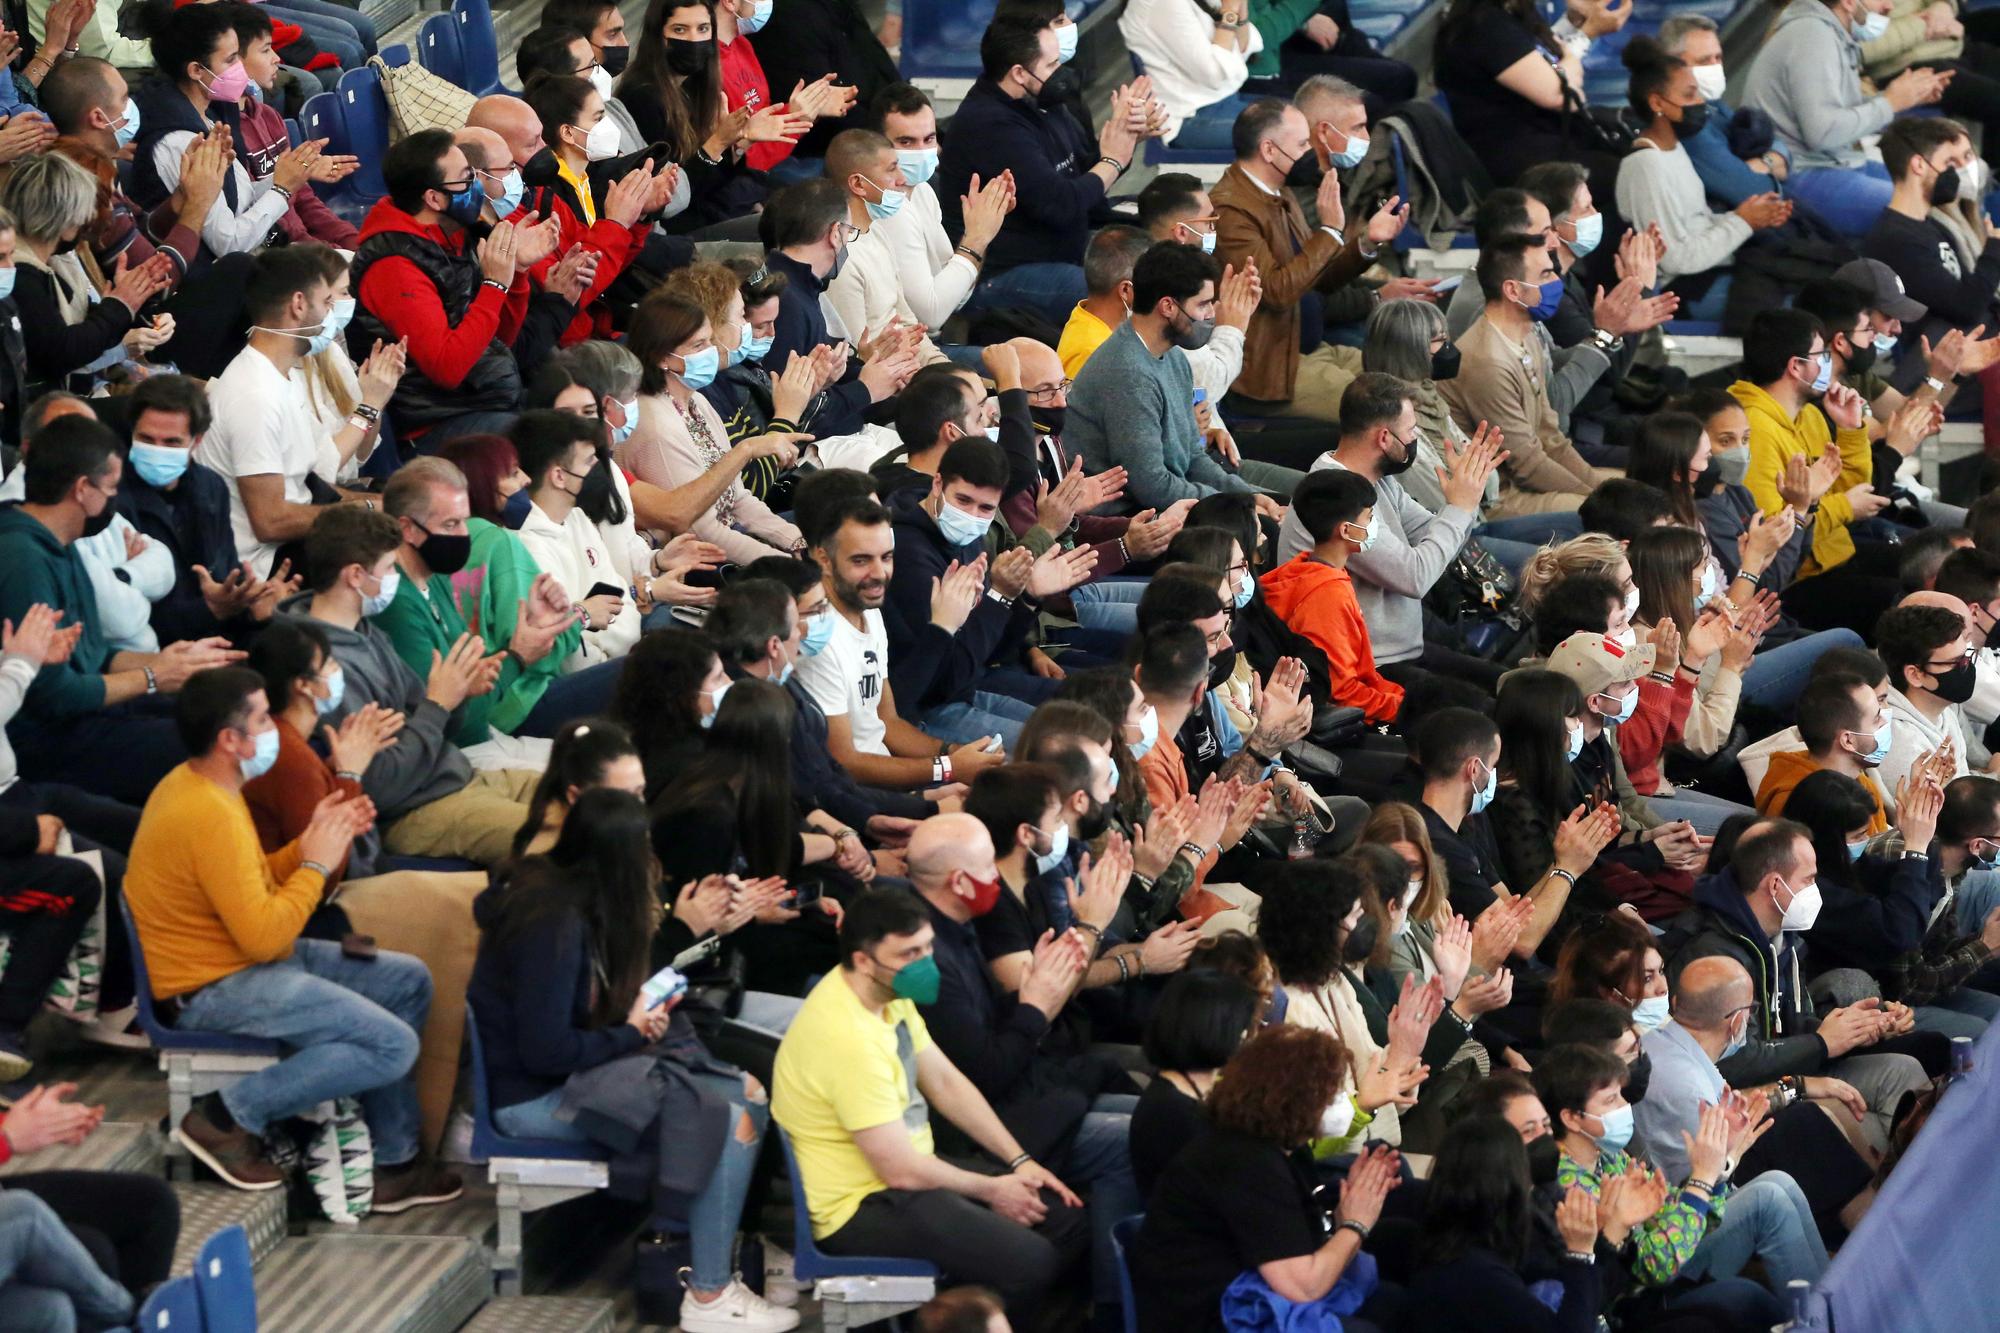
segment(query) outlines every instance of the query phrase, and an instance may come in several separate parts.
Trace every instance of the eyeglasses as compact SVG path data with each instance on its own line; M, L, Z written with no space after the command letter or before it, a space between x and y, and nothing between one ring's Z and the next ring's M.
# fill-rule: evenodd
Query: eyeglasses
M1928 674L1939 675L1972 664L1975 659L1975 650L1968 648L1963 654L1942 664L1931 662L1926 663L1925 669Z
M1226 622L1223 628L1205 635L1205 642L1210 649L1220 649L1230 641L1228 626Z
M839 233L844 243L850 244L859 238L862 233L859 227L847 222L838 222Z
M1032 401L1040 401L1045 402L1059 395L1066 395L1074 383L1072 379L1066 378L1055 384L1027 390L1027 397Z

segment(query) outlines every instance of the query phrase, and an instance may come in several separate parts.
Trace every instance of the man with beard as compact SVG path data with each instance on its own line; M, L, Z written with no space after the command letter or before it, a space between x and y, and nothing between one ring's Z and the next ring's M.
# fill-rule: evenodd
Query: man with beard
M1192 374L1184 350L1204 347L1216 326L1218 266L1196 247L1163 242L1142 255L1133 270L1133 315L1088 359L1071 389L1066 416L1067 443L1093 474L1122 466L1128 475L1124 499L1128 509L1164 509L1183 499L1198 499L1220 491L1257 492L1259 488L1205 452L1194 409ZM1268 495L1258 495L1259 511L1274 519L1282 518L1283 507Z
M987 737L951 748L899 717L889 679L889 644L881 610L895 565L895 539L890 512L872 498L855 498L827 517L821 529L804 533L823 574L833 612L832 631L820 652L799 662L797 678L827 716L829 753L858 780L872 786L909 789L969 780L981 769L1005 760L1000 749L987 750ZM936 591L930 623L949 639L972 612L984 591L983 571L974 566L952 572Z

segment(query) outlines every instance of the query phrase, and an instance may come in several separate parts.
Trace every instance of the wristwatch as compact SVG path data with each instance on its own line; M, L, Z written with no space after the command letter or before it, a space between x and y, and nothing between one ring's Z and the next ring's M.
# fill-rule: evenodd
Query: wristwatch
M1591 343L1598 351L1610 356L1623 349L1623 337L1612 334L1603 328L1593 329L1591 336Z

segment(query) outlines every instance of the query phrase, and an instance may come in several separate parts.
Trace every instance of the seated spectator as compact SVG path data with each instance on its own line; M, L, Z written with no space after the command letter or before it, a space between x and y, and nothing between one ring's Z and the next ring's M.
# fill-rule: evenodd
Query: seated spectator
M208 387L214 421L201 440L200 460L231 484L231 522L238 558L259 578L270 576L282 547L298 548L325 504L343 498L323 483L317 493L311 484L321 442L320 426L306 399L304 378L295 374L304 357L338 336L331 285L327 280L325 252L316 246L287 246L260 253L243 298L253 324L248 345ZM398 384L387 357L377 357L370 366L363 397L332 443L351 456L374 431Z
M237 125L231 127L254 182L275 174L276 164L292 149L281 112L267 100L273 96L280 65L279 54L272 44L273 24L268 12L249 5L238 5L233 15L242 64L254 91L248 90L235 103ZM313 183L335 185L358 170L359 159L353 155L325 153L325 143L305 146L306 180L291 187L289 206L278 220L279 230L290 244L313 240L351 252L359 239L356 227L334 214L313 191Z
M1371 548L1380 529L1373 514L1381 499L1367 478L1343 469L1310 475L1294 495L1291 512L1312 539L1312 547L1263 577L1262 588L1274 611L1324 653L1332 670L1332 697L1337 702L1362 709L1367 723L1378 724L1395 722L1403 705L1404 686L1383 677L1347 568L1351 555Z
M1788 220L1792 205L1774 190L1748 196L1728 212L1710 212L1704 199L1703 183L1683 141L1697 137L1713 109L1699 86L1695 69L1643 34L1627 42L1621 58L1631 73L1628 100L1635 117L1647 123L1632 155L1620 165L1617 181L1618 211L1637 229L1656 227L1667 243L1660 262L1660 277L1687 299L1680 312L1688 320L1721 320L1727 307L1732 263L1736 250L1758 230L1779 226Z
M375 1211L391 1214L460 1196L459 1178L423 1162L414 1089L407 1079L431 999L431 979L419 960L390 952L356 962L333 942L301 938L298 933L356 836L373 825L372 802L360 796L322 802L304 834L276 853L264 854L240 789L274 761L279 737L258 675L240 668L200 673L177 705L188 758L150 795L134 845L127 897L158 1003L168 1001L187 1030L233 1033L281 1041L297 1053L199 1099L172 1132L177 1141L237 1189L270 1190L285 1180L260 1138L270 1124L340 1096L359 1096L375 1150Z
M619 135L618 156L626 156L648 147L629 111L613 94L615 78L588 33L555 18L545 9L541 26L522 38L516 52L516 75L524 89L540 78L573 76L587 80L604 100L606 118L617 126ZM631 50L624 38L622 16L616 14L616 6L591 6L600 23L607 12L620 29L620 46L611 49L622 68Z
M1057 33L1047 24L996 21L988 25L980 44L981 74L953 117L950 142L943 151L937 182L946 230L960 234L968 227L961 198L974 195L974 178L985 184L1010 172L1017 206L1009 212L987 250L969 307L1025 304L1058 326L1086 294L1081 266L1092 217L1135 159L1139 139L1156 131L1148 116L1149 83L1144 79L1119 90L1093 146L1085 128L1063 111L1042 106L1044 90L1061 63Z
M903 176L895 148L886 137L873 130L850 130L838 135L827 148L826 177L841 186L846 200L847 220L859 233L848 244L845 261L826 287L826 300L844 328L855 340L869 339L895 322L917 329L924 326L903 294L899 248L885 237L874 237L874 225L897 217L910 198L909 181ZM915 343L922 365L945 359L927 334Z
M1131 283L1134 266L1160 239L1142 228L1115 222L1092 234L1082 261L1087 295L1075 305L1063 326L1058 351L1064 373L1073 380L1090 357L1125 322L1135 307ZM1166 238L1185 244L1206 245L1184 235ZM1160 177L1147 188L1152 192L1165 177Z
M418 457L397 471L383 491L383 509L399 526L397 595L373 619L412 670L426 670L464 636L477 633L490 648L507 655L491 691L466 699L451 740L469 747L501 735L553 736L562 723L574 717L602 715L608 710L620 669L619 661L606 661L566 674L563 666L580 651L582 630L570 599L554 576L541 572L518 535L471 515L466 476L445 459Z
M1614 911L1581 923L1564 941L1547 997L1551 1011L1575 999L1601 1000L1622 1010L1641 1037L1656 1030L1669 1017L1670 1003L1665 964L1647 927L1629 914Z
M1873 96L1866 94L1859 79L1861 29L1872 33L1879 19L1858 2L1850 7L1846 0L1816 0L1781 13L1753 60L1743 92L1743 105L1767 113L1793 161L1786 188L1791 197L1841 235L1855 237L1866 234L1890 200L1889 176L1880 163L1868 161L1857 140L1883 131L1899 114L1939 101L1951 76L1928 68L1906 70Z
M1890 688L1883 705L1883 725L1892 737L1879 767L1878 780L1886 811L1892 816L1905 779L1928 766L1945 782L1968 773L1968 742L1963 705L1976 685L1977 667L1964 605L1954 598L1944 605L1901 605L1884 614L1874 629L1877 651L1889 673Z
M581 59L572 59L569 69L557 69L552 62L546 66L550 73L572 74L589 80L605 99L608 117L620 125L620 154L646 147L649 137L637 130L632 113L613 97L613 83L627 71L633 50L622 13L612 0L551 0L541 11L541 34L552 30L577 34L584 42ZM531 56L525 66L517 62L517 72L524 89L545 63ZM523 50L530 49L529 39L523 39Z
M474 218L486 197L462 152L444 130L420 131L392 145L382 165L390 193L370 210L354 260L353 286L359 305L348 335L350 347L374 340L407 342L410 365L389 408L399 440L430 439L430 449L460 434L505 433L521 400L521 377L514 346L530 316L529 270L554 245L556 229L545 225L520 231L504 219L472 254L462 220ZM572 312L563 310L559 318L566 325Z
M773 200L765 223L773 246L764 258L767 270L785 275L771 347L764 352L765 364L788 365L791 354L813 359L821 346L840 342L830 331L821 301L846 248L860 233L847 219L846 192L832 180L811 180L789 187ZM845 330L843 334L851 345L844 361L837 361L815 424L819 437L858 432L868 407L894 395L921 364L913 343L918 330Z
M1260 299L1245 334L1244 373L1237 378L1233 392L1254 413L1336 420L1341 393L1360 367L1352 349L1324 344L1324 296L1353 282L1403 226L1403 217L1388 200L1349 238L1338 173L1329 170L1315 182L1317 226L1309 229L1303 211L1284 185L1291 173L1309 160L1317 166L1322 127L1338 132L1330 120L1311 124L1297 106L1266 97L1250 104L1235 118L1231 146L1235 160L1209 194L1217 215L1217 255L1238 270L1254 268L1262 283ZM1351 116L1344 145L1367 132L1357 90L1348 87L1351 97L1328 99L1333 114ZM1344 146L1334 159L1345 162L1349 148Z
M1267 6L1245 11L1245 18L1262 36L1264 48L1249 59L1250 80L1261 92L1328 75L1351 82L1364 90L1372 114L1416 96L1417 74L1409 65L1380 53L1368 36L1352 23L1345 0L1329 0L1316 8L1307 9L1296 3Z
M1886 832L1889 826L1882 790L1874 774L1888 757L1894 741L1894 723L1873 687L1864 677L1843 673L1816 674L1798 697L1798 737L1804 749L1773 752L1755 796L1758 812L1772 817L1784 814L1789 796L1801 781L1817 771L1830 770L1852 779L1872 800L1873 810L1868 821L1870 838Z
M1013 454L1025 454L1024 438L1032 432L1032 423L1019 381L1018 357L1007 344L982 349L982 362L1004 362L1006 375L995 372L996 389L991 392L976 371L951 364L924 368L897 397L895 425L900 444L876 460L869 470L879 493L892 503L905 492L928 492L936 480L941 459L950 445L960 439L984 436L998 445L1005 434L1013 434L1016 448L1004 457L1008 465L1007 486L1010 495L1034 488Z
M1822 279L1804 285L1792 305L1818 319L1825 333L1835 381L1855 390L1869 410L1864 415L1864 427L1871 441L1871 480L1879 475L1885 493L1899 485L1895 475L1920 442L1941 427L1943 396L1924 381L1906 398L1876 372L1877 353L1873 317L1867 309L1868 293L1842 280ZM1963 509L1938 503L1926 493L1916 507L1941 530L1962 522ZM1898 521L1895 512L1885 514L1885 521ZM1940 338L1950 332L1948 326L1938 329Z
M841 132L859 127L844 120L861 98L856 86L835 86L842 72L827 72L810 82L800 78L787 96L775 100L758 55L748 38L766 27L772 11L760 7L758 0L734 0L715 9L714 30L720 61L725 110L746 109L752 113L774 105L791 115L814 123L822 115L842 122ZM773 142L752 144L745 160L754 171L777 171L793 176L810 172L810 158L789 165L795 145L781 138ZM785 45L796 33L765 38L765 45ZM815 151L829 151L829 143L816 146ZM794 133L807 134L811 126Z
M1695 892L1696 903L1680 926L1692 933L1669 960L1671 985L1697 958L1730 957L1758 981L1745 1046L1717 1061L1718 1068L1733 1087L1755 1087L1775 1081L1795 1094L1804 1094L1803 1077L1828 1073L1854 1088L1868 1109L1860 1132L1877 1149L1887 1140L1890 1113L1906 1089L1924 1080L1923 1066L1909 1054L1868 1049L1909 1030L1913 1016L1893 1011L1874 999L1820 1013L1802 979L1812 974L1803 961L1805 934L1818 919L1821 899L1816 883L1816 856L1808 831L1787 819L1759 819L1738 837L1726 870L1700 881Z
M1555 311L1563 286L1540 236L1515 234L1482 247L1476 274L1486 306L1480 318L1456 341L1461 357L1459 373L1439 388L1461 430L1476 438L1475 425L1490 425L1501 436L1510 457L1501 469L1501 497L1493 512L1502 517L1574 510L1596 485L1616 474L1587 463L1561 428L1550 398L1551 361L1546 347L1533 335L1534 324Z
M1142 1196L1149 1198L1159 1178L1180 1151L1209 1131L1204 1106L1216 1086L1221 1070L1258 1025L1263 1005L1256 989L1242 978L1209 971L1191 971L1168 982L1146 1026L1143 1049L1148 1063L1157 1071L1133 1109L1130 1150L1134 1178Z
M1224 1328L1225 1295L1248 1275L1288 1302L1311 1307L1328 1300L1341 1310L1384 1310L1368 1303L1376 1293L1373 1265L1356 1262L1389 1192L1399 1184L1399 1155L1391 1148L1369 1147L1350 1168L1330 1224L1307 1150L1314 1142L1342 1135L1357 1118L1346 1090L1360 1057L1327 1033L1281 1026L1253 1035L1226 1063L1205 1103L1210 1130L1170 1160L1159 1178L1130 1257L1141 1328L1182 1328L1210 1333ZM1362 1333L1382 1326L1349 1312L1341 1324Z
M31 157L14 166L0 192L0 204L14 238L15 286L11 298L25 327L37 329L37 336L26 340L25 375L16 409L50 389L65 387L72 378L142 356L165 342L172 332L171 320L162 324L140 313L174 278L173 262L161 253L123 270L100 294L74 251L77 241L97 217L97 182L68 156L51 152Z
M1266 40L1260 26L1250 22L1248 2L1239 9L1225 4L1217 13L1171 0L1135 0L1119 14L1118 30L1137 67L1144 68L1165 115L1160 141L1186 150L1228 148L1234 120L1255 98L1243 91L1252 58L1262 53Z
M821 651L800 664L799 679L828 720L828 751L858 782L905 789L970 780L981 768L1004 761L1004 752L989 747L990 733L956 746L929 737L898 713L891 676L889 641L882 610L895 564L895 539L890 512L871 499L857 497L810 521L822 524L820 532L807 534L812 557L822 571L833 615L831 634ZM945 603L947 621L981 599L976 576L961 569L951 600ZM955 633L958 625L938 626L946 637Z
M649 1319L673 1319L693 1333L780 1333L796 1326L799 1316L754 1294L732 1271L732 1254L745 1193L768 1119L764 1089L756 1079L712 1056L689 1022L639 989L651 966L647 945L657 910L660 870L652 859L644 805L628 792L600 789L579 795L552 847L519 863L504 883L483 894L477 906L484 933L468 996L479 1018L495 1120L504 1134L587 1142L593 1125L607 1125L617 1098L647 1094L645 1071L664 1058L696 1089L690 1109L699 1120L683 1135L670 1135L663 1170L674 1173L675 1187L658 1184L651 1232L686 1229L694 1261L677 1317L672 1311L679 1283L654 1289L639 1266L639 1303ZM617 1078L643 1050L645 1058L632 1067L638 1087L621 1087ZM574 1118L558 1113L562 1104L580 1099L583 1108ZM677 1105L676 1095L654 1084L650 1094ZM719 1143L722 1162L700 1149Z
M387 403L407 364L407 349L401 344L374 344L359 367L348 353L343 335L356 307L349 263L341 251L317 244L310 248L321 257L333 298L332 323L335 335L322 346L314 339L298 367L305 384L305 396L320 441L312 473L328 488L366 486L360 479L362 466L371 460L384 436L380 403ZM365 370L371 379L365 391L360 377ZM365 426L358 438L347 426Z
M519 531L520 540L542 572L552 575L566 597L582 612L583 639L565 662L565 671L579 671L624 656L639 639L640 613L628 586L603 577L616 571L598 527L578 504L593 471L617 465L600 459L597 448L601 428L595 420L560 411L542 410L522 414L513 431L513 443L529 482L530 507Z
M1227 272L1219 288L1216 332L1205 347L1187 353L1197 387L1206 391L1211 404L1221 403L1243 368L1244 336L1262 294L1253 263ZM1199 178L1184 173L1161 173L1140 193L1140 226L1156 241L1195 245L1212 255L1219 221L1213 202ZM1073 312L1070 322L1091 342L1088 351L1110 334L1111 327L1100 319L1094 324ZM1141 249L1125 260L1124 282ZM1099 308L1106 316L1115 312L1100 300ZM1086 255L1086 279L1090 277L1089 251ZM1091 303L1085 302L1078 307L1080 313ZM1115 313L1123 318L1123 306Z
M1774 515L1788 503L1777 484L1796 455L1817 463L1830 448L1838 451L1842 472L1819 503L1810 550L1796 579L1780 593L1786 611L1811 628L1831 628L1848 623L1869 625L1901 595L1880 553L1860 551L1849 526L1879 514L1890 502L1874 490L1863 405L1855 391L1833 382L1831 354L1818 320L1802 311L1766 310L1755 316L1745 336L1744 377L1729 389L1750 418L1749 462L1743 481L1766 516ZM1825 411L1807 411L1821 401Z
M1698 129L1691 119L1685 133L1675 131L1679 146L1684 149L1705 194L1719 209L1736 209L1748 199L1775 191L1788 179L1792 164L1791 151L1784 141L1773 137L1758 151L1738 152L1729 132L1738 115L1722 98L1729 79L1723 63L1723 46L1716 21L1700 13L1677 13L1660 24L1656 40L1664 55L1679 58L1691 72L1707 114L1700 116Z
M1910 395L1929 394L1946 406L1956 401L1959 374L1978 375L1990 367L2000 346L1989 339L1970 341L1941 328L1926 357L1920 341L1907 344L1912 356L1895 357L1907 323L1915 340L1929 308L1907 296L1901 278L1881 260L1863 258L1837 268L1831 278L1864 293L1869 325L1876 333L1875 347L1885 364L1880 375L1908 389ZM1884 419L1902 404L1901 390L1893 387L1887 394L1877 386L1877 399L1885 404ZM1941 219L1963 214L1973 205L1963 198L1952 208L1937 211ZM1968 226L1967 256L1978 243L1976 231Z
M933 1042L915 1005L938 994L939 975L924 903L915 896L878 888L853 899L841 927L842 964L812 989L779 1048L772 1109L797 1155L817 1243L829 1252L932 1259L961 1280L987 1283L1003 1293L1012 1319L1026 1323L1082 1248L1080 1199L1022 1148L972 1083ZM928 1118L911 1114L914 1106L932 1107L995 1159L1014 1166L998 1176L963 1170L935 1156Z
M866 111L882 91L899 79L893 50L900 45L900 15L890 14L880 20L880 34L857 5L841 0L782 0L771 12L765 26L772 31L761 47L760 58L770 87L783 90L808 85L832 72L838 85L855 90L852 102L821 118L802 138L794 154L808 158L822 154L831 137L848 128L866 127Z
M721 548L731 562L746 564L765 555L802 553L802 539L797 529L744 489L739 477L747 463L769 456L790 467L805 436L795 431L771 431L733 444L716 408L700 391L713 382L721 358L711 323L699 303L665 292L646 301L634 321L630 348L641 364L637 427L620 451L638 479L667 491L717 492L695 514L690 531Z
M446 654L432 656L427 677L421 677L399 657L389 637L367 619L392 603L403 576L397 564L402 538L396 520L372 511L344 506L328 509L315 524L305 547L311 588L285 604L287 614L317 623L326 635L344 676L342 717L374 703L407 719L396 744L379 753L359 777L383 826L383 846L395 855L466 858L491 867L503 861L537 773L504 768L475 771L465 753L449 740L458 711L468 698L490 692L499 676L501 654L486 655L478 635L462 636Z
M1861 45L1861 71L1875 88L1885 89L1897 75L1917 66L1948 79L1938 104L1943 113L1983 125L1996 118L1996 87L1990 72L1996 47L1991 30L1979 23L1969 36L1955 6L1946 10L1891 0L1886 31L1876 31L1880 21L1863 15L1868 31L1856 32Z
M1491 686L1500 677L1497 667L1429 641L1422 628L1422 600L1459 552L1476 521L1488 478L1507 459L1496 433L1478 430L1462 450L1445 446L1447 465L1428 474L1434 484L1442 470L1446 508L1432 514L1410 499L1400 480L1418 460L1417 392L1410 384L1385 374L1366 372L1351 382L1341 398L1339 445L1315 461L1314 468L1351 471L1372 486L1372 533L1347 555L1361 612L1382 674L1406 690L1436 670ZM1316 548L1337 533L1314 533L1295 501L1280 530L1277 557L1297 565L1310 540ZM1298 629L1299 625L1272 598L1274 608Z
M936 111L927 95L910 82L896 82L882 88L869 103L870 114L878 123L870 126L889 138L908 189L908 202L893 215L880 219L870 233L893 253L902 296L916 321L935 332L967 301L979 277L985 258L1014 204L1012 177L1005 171L982 182L979 191L960 203L958 217L963 229L955 243L945 230L941 201L930 182L939 169L940 157Z
M760 269L748 279L739 266L702 262L674 271L662 289L698 304L709 320L718 354L719 372L702 392L723 422L732 447L772 431L792 434L807 430L820 399L817 375L810 360L794 355L775 374L761 365L762 347L770 341L755 331L773 326L778 306L777 292L788 280ZM796 459L789 466L774 454L748 460L740 475L744 488L752 495L767 502L787 500L800 475Z
M1540 1333L1585 1333L1597 1325L1607 1283L1596 1263L1600 1210L1581 1190L1564 1193L1554 1219L1563 1251L1549 1278L1526 1266L1537 1239L1536 1179L1530 1172L1533 1144L1523 1147L1523 1131L1497 1114L1474 1114L1457 1123L1447 1135L1434 1162L1426 1194L1419 1270L1411 1286L1411 1328L1419 1333L1455 1333L1485 1327L1497 1319L1507 1327ZM1544 1302L1542 1283L1553 1280L1561 1285L1554 1307ZM1513 1099L1512 1108L1534 1103L1532 1094Z
M1133 269L1134 315L1093 354L1069 394L1065 439L1093 472L1122 467L1127 475L1126 505L1136 508L1165 509L1181 499L1197 499L1219 491L1258 492L1259 486L1246 475L1260 466L1250 462L1233 472L1207 454L1191 406L1194 384L1184 349L1204 346L1213 330L1217 276L1215 262L1193 247L1162 244L1148 251ZM1298 477L1294 470L1265 466L1262 478L1287 492ZM1258 495L1258 510L1274 519L1282 517L1282 507L1267 495Z

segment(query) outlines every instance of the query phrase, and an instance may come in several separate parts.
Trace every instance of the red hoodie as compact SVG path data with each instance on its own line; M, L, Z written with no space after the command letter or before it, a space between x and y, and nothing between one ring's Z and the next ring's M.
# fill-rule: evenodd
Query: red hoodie
M1394 721L1405 695L1402 687L1381 676L1375 662L1368 628L1359 608L1348 571L1318 562L1309 550L1266 574L1260 582L1268 606L1294 631L1324 651L1330 667L1330 695L1340 704L1361 708L1370 725Z
M736 39L726 44L718 44L720 68L727 107L731 110L747 106L753 113L764 109L771 100L767 77L747 35L739 34ZM793 153L792 143L753 143L746 152L745 161L753 170L766 171Z
M609 310L599 298L642 250L652 225L646 221L629 228L602 217L587 226L557 189L529 192L538 211L552 211L558 220L561 238L555 250L529 272L538 285L545 285L551 272L573 246L581 244L600 256L592 284L577 302L578 312L557 341L565 347L593 338L612 339L615 335Z
M527 275L518 269L506 294L483 282L457 326L449 323L436 287L415 263L396 255L375 261L364 274L355 298L397 337L407 339L409 359L435 384L446 391L457 388L496 336L510 346L522 327L530 293ZM381 232L405 232L427 238L454 254L463 253L465 231L423 225L384 196L364 218L360 243Z

